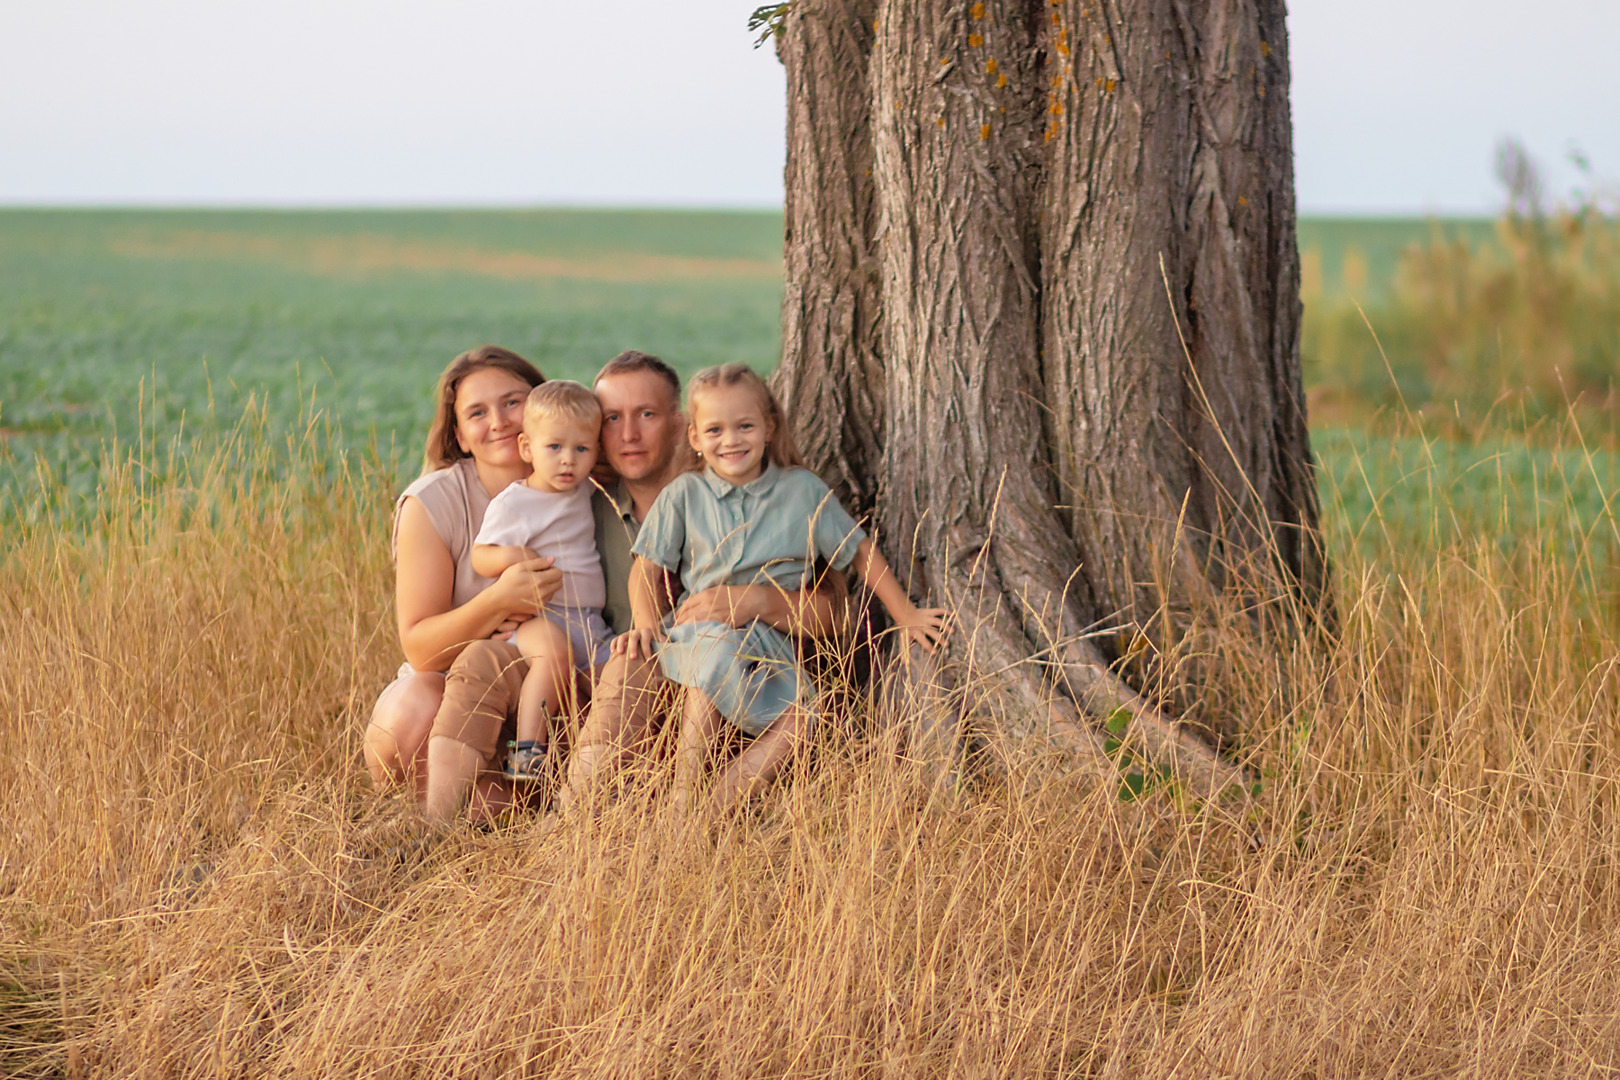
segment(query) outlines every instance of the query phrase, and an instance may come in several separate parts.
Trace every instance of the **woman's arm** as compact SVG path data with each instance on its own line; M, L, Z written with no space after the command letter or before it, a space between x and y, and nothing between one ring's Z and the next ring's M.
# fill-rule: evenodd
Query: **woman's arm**
M915 606L869 537L860 542L851 566L883 604L894 622L904 641L914 641L932 653L944 636L946 629L946 612L941 608L920 609Z
M434 528L425 509L416 498L405 498L400 508L396 536L396 605L399 635L407 661L418 671L445 671L468 642L487 637L512 615L526 617L538 612L561 585L561 573L550 567L550 559L534 559L512 565L489 587L461 607L453 607L455 564L450 552Z

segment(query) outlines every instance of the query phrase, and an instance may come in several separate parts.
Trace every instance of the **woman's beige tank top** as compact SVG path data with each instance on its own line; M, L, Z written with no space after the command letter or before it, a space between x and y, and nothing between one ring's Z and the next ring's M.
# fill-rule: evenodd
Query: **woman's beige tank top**
M470 560L473 541L480 529L490 498L479 479L474 459L464 458L450 466L424 474L411 483L396 500L393 525L392 552L397 562L397 534L400 508L407 497L416 497L426 511L432 524L449 551L456 567L452 606L460 607L488 587L493 581L474 572Z

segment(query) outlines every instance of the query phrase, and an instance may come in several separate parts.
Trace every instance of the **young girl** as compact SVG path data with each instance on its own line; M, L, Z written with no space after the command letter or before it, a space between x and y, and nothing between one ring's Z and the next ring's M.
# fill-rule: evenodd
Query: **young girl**
M665 676L688 689L677 747L675 807L685 813L708 754L720 737L722 718L755 739L719 778L711 799L718 808L735 804L776 773L798 751L813 719L807 708L815 689L800 667L792 640L759 621L741 630L715 621L675 625L664 638L660 623L671 599L659 571L678 573L687 595L718 585L770 584L785 590L801 590L817 557L841 572L852 567L884 604L902 637L932 651L944 632L944 610L915 607L875 546L817 476L803 467L776 400L763 380L744 364L730 364L701 371L688 385L689 440L700 458L699 469L679 476L660 493L641 528L632 553L638 557L630 579L634 630L614 641L614 651L650 656L655 649Z
M564 692L572 687L575 669L594 675L607 660L610 633L600 612L607 596L595 539L590 473L596 459L602 412L592 391L578 383L555 379L535 387L527 397L518 454L534 468L527 480L513 483L492 499L472 549L472 568L485 577L497 577L509 566L538 556L550 556L563 575L562 591L542 613L519 626L511 639L531 666L519 693L516 742L510 746L505 773L511 779L524 781L542 778L554 716L559 710Z

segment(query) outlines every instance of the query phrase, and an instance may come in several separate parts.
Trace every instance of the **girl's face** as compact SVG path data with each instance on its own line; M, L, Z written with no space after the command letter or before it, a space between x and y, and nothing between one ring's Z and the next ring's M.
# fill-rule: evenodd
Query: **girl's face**
M500 368L484 368L466 375L457 386L455 408L457 441L461 448L480 464L498 467L522 464L518 446L525 404L531 388L522 378Z
M764 469L766 447L774 434L774 428L768 420L764 404L752 390L745 386L708 388L695 397L689 433L690 445L721 478L739 486L760 477Z

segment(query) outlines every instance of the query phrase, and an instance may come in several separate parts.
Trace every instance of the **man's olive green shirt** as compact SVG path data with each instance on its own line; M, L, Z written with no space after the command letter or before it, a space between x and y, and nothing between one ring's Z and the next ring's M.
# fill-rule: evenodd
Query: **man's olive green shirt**
M616 635L627 632L633 625L629 593L629 580L633 560L631 549L639 533L640 525L633 515L633 502L624 482L621 480L593 493L592 506L596 527L596 539L606 590L606 600L602 615Z

